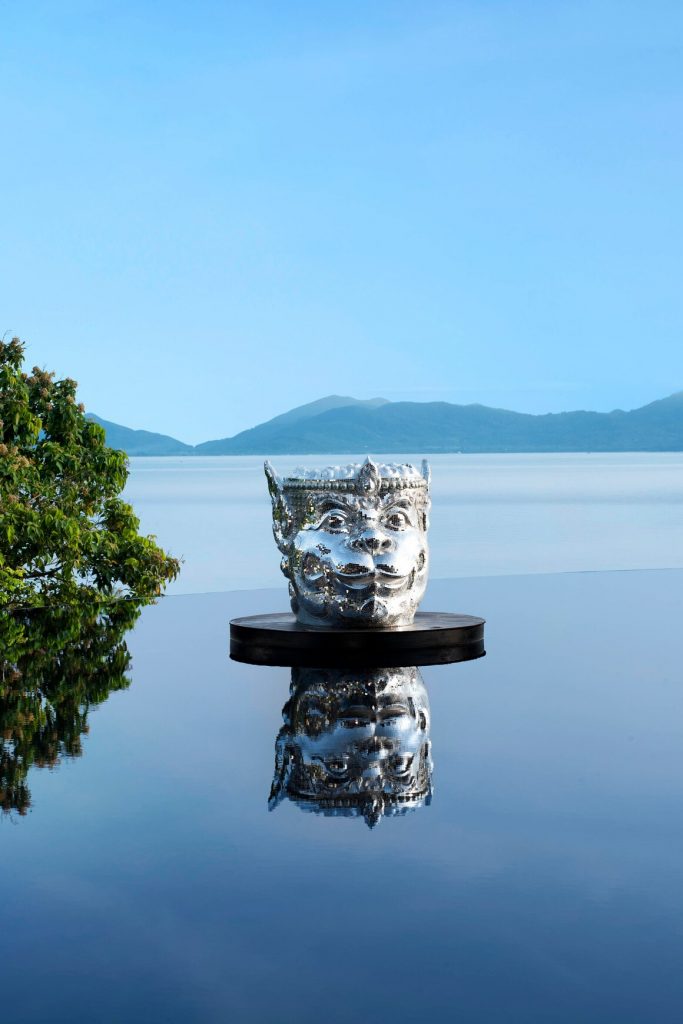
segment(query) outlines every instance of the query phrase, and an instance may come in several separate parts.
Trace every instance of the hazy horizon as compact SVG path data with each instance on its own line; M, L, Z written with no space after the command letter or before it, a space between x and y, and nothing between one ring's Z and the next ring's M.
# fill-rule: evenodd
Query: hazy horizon
M130 423L119 423L113 420L109 416L102 415L100 411L92 409L87 409L85 413L95 415L100 419L121 426L126 427L130 429L148 431L154 433L163 433L152 426L137 426ZM226 434L218 435L214 438L203 438L202 440L195 442L186 441L185 438L175 435L170 435L176 440L189 444L200 444L205 441L216 440L234 436L236 434L260 425L259 423L251 423L230 435ZM621 406L610 410L578 409L553 410L553 412L604 412L632 411ZM320 395L317 399L313 399L309 402L301 403L301 405L308 405L327 398L334 397L350 397L354 399L359 399L358 395L349 396L325 395ZM298 407L299 406L292 406L286 409L280 409L267 419L273 419ZM683 392L673 391L666 395L662 395L651 401L656 401L672 397ZM474 405L485 405L477 402L468 403L455 403L453 404ZM368 395L368 399L377 398L383 398L386 396L378 395ZM546 413L541 412L529 414L532 415L547 415L550 411ZM522 410L512 410L508 409L507 411L522 412ZM425 399L425 403L431 400Z
M563 572L683 568L683 452L641 453L542 453L430 454L432 503L430 532L431 578ZM272 532L272 516L261 456L232 456L133 458L125 495L134 504L143 532L152 532L166 549L185 560L182 572L167 592L177 594L277 586L287 595ZM277 473L293 470L296 465L319 468L321 455L280 455L272 457ZM334 456L336 465L359 461L364 453L354 451ZM376 454L379 461L414 461L410 453Z

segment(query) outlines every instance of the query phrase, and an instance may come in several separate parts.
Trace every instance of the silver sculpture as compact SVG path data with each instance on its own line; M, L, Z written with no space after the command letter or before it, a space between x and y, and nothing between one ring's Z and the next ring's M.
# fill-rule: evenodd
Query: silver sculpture
M428 565L427 541L430 469L424 460L420 471L411 465L376 464L368 458L363 464L327 468L321 471L300 470L281 480L267 460L265 468L273 509L273 534L283 557L280 568L288 579L292 609L301 624L343 627L393 627L411 624L427 583Z
M282 711L284 723L276 740L275 771L269 801L271 811L286 797L305 810L324 815L362 817L371 828L384 816L401 815L431 802L432 778L429 702L424 684L417 667L352 671L293 668L289 699Z

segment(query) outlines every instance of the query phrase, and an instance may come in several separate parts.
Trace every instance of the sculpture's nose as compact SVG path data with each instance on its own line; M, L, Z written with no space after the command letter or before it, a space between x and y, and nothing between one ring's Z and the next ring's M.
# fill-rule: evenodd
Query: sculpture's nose
M350 544L352 548L375 555L390 550L392 546L392 542L390 538L380 531L372 528L367 528L355 537Z

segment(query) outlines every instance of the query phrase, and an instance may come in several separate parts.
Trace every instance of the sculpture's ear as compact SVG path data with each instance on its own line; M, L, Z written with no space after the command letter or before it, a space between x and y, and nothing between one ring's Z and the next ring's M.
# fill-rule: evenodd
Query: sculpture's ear
M268 483L269 491L272 497L274 492L281 492L281 483L274 468L267 458L264 462L264 470Z
M432 781L433 763L431 753L431 743L429 740L424 746L421 755L422 764L421 769L427 772L427 791L425 799L425 805L428 806L431 804L433 795L433 785Z
M277 738L275 748L275 762L274 775L268 801L269 812L274 810L286 796L287 785L291 771L293 758L290 745L291 731L286 725L280 731Z
M284 554L289 550L286 538L292 524L292 517L285 498L281 481L270 462L266 460L264 464L264 468L272 504L272 525L274 537L279 550Z
M425 500L423 514L423 529L426 534L429 527L429 512L431 505L431 501L429 495L429 491L431 480L431 469L427 460L423 458L421 465L421 474L427 485L427 494Z

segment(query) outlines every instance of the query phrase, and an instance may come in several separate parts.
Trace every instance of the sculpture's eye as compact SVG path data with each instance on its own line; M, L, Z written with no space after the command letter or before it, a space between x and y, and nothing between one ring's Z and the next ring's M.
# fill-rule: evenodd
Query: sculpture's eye
M346 530L348 523L348 518L346 513L342 510L335 509L327 513L320 524L321 528L333 532L340 532Z
M304 720L304 729L307 735L317 737L330 725L324 708L315 706L306 709Z
M410 712L408 706L397 701L392 704L386 706L381 709L378 716L380 721L384 723L388 722L408 716Z
M413 761L413 755L396 755L390 759L388 766L391 775L397 778L406 776L410 771Z
M346 757L342 755L335 757L329 757L324 760L325 767L330 774L336 776L342 776L347 772L348 766L348 761Z
M385 519L386 525L393 530L399 531L404 530L411 525L409 517L405 511L398 509L393 509Z

